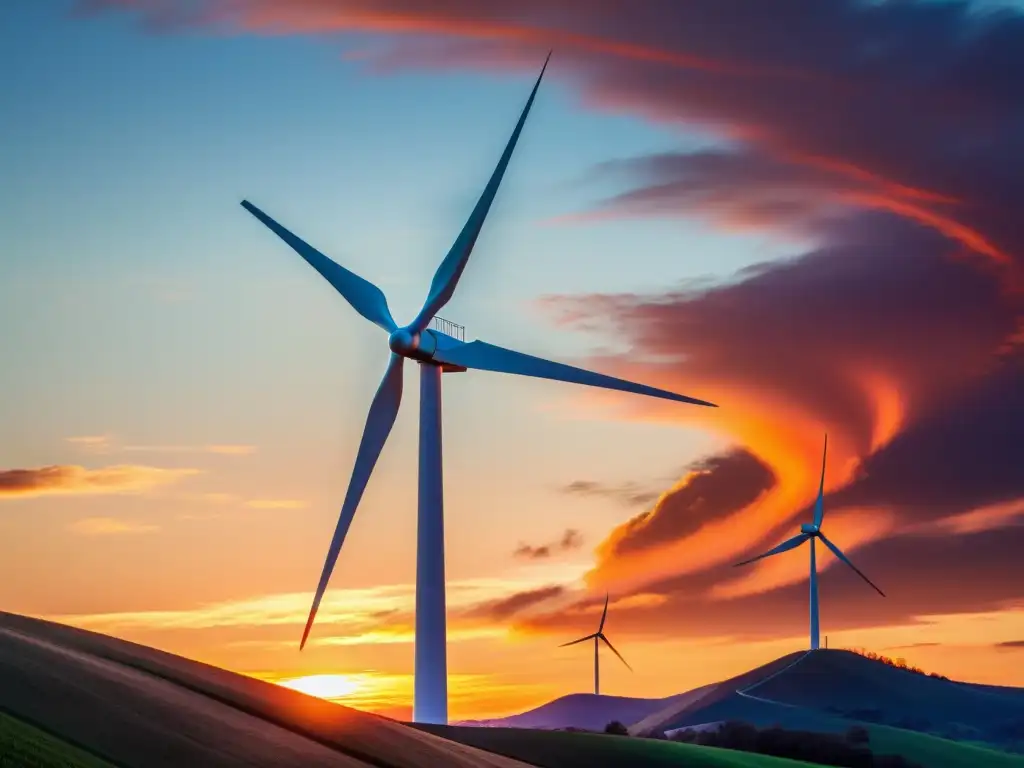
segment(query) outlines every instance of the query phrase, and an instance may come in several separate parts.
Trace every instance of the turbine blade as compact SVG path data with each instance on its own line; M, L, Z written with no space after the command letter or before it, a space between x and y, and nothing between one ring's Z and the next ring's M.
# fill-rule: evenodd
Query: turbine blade
M571 646L577 644L596 638L598 634L593 634L582 638L566 643L559 645L560 648L565 647Z
M861 571L854 565L844 553L823 534L820 533L819 535L824 544L830 549L835 556L847 565L869 585L882 596L885 597L885 593L876 585Z
M605 624L606 619L608 610L609 596L607 593L603 611L600 622L598 631L597 635L601 633Z
M825 473L825 467L827 452L827 432L825 437L822 462L822 466L818 493L815 504L813 516L813 521L814 525L820 527L822 523L824 511L823 506L823 489Z
M802 533L787 540L770 550L753 558L736 563L734 567L745 565L773 555L793 549L799 546L811 537L808 534Z
M716 407L713 403L656 388L502 348L479 340L464 344L460 343L451 344L448 340L439 341L438 349L434 353L434 360L467 368L560 381L638 394L697 405Z
M632 668L610 642L603 634L599 634L598 636L609 648L631 672L633 672Z
M393 354L370 407L349 485L325 561L320 579L300 644L300 651L305 644L344 540L376 462L395 422L402 396L404 358Z
M492 175L470 216L452 247L439 266L433 278L427 300L409 328L414 332L421 332L426 328L432 318L451 298L466 266L507 167L532 106L551 55L550 51L516 126Z
M398 328L391 314L385 296L379 288L363 278L338 264L281 225L247 200L240 204L289 245L339 292L358 313L390 333Z

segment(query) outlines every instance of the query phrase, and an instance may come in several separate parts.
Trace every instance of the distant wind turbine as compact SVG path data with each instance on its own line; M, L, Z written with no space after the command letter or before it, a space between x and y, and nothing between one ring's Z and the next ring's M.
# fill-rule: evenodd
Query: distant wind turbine
M452 329L450 324L427 328L452 297L474 247L524 125L547 66L546 60L515 128L488 183L459 236L435 272L426 301L410 324L400 328L393 318L381 289L328 258L246 200L241 205L295 250L335 288L358 313L387 332L391 356L382 381L371 403L349 484L299 647L305 644L346 535L371 474L396 419L402 395L404 360L410 359L420 363L420 413L415 646L414 721L447 724L446 608L442 478L441 373L473 369L562 381L711 407L712 403L516 352L480 341L467 343L442 331Z
M819 608L816 561L815 540L819 538L828 549L881 595L886 596L865 574L858 569L840 549L827 538L821 528L824 513L823 504L823 489L827 448L827 436L826 434L818 494L815 503L812 523L801 524L801 533L789 539L772 549L756 557L734 564L738 567L796 548L808 541L810 542L810 646L813 651L819 649Z
M606 621L608 609L608 594L606 596L604 607L597 632L573 641L563 644L558 647L566 647L581 643L592 639L594 642L594 695L600 695L599 656L599 643L604 642L607 646L622 662L631 672L633 671L631 667L614 647L603 633L603 629Z

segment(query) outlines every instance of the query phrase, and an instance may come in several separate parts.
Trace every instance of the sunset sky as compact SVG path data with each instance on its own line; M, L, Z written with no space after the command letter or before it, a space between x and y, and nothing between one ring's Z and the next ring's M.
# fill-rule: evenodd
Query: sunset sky
M823 435L829 435L825 530L888 595L884 600L828 555L821 555L822 632L831 647L866 647L963 680L1024 684L1024 5L936 0L772 0L654 0L39 0L0 7L0 176L0 609L72 623L278 682L331 674L296 685L359 707L407 717L412 688L417 398L408 395L351 530L306 650L297 645L352 466L366 411L387 359L386 341L294 253L238 206L244 197L386 292L398 322L408 322L491 172L549 47L555 56L457 296L442 312L473 337L716 401L714 410L480 372L446 376L444 407L451 717L482 717L518 711L593 684L589 650L555 646L595 629L606 589L612 602L606 633L636 670L632 675L609 654L602 667L603 693L666 697L807 646L806 551L790 553L739 571L730 565L794 534L815 496Z

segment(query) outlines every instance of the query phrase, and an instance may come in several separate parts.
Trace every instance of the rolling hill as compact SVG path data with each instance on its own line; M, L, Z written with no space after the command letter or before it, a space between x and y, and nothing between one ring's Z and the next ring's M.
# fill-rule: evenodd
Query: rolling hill
M587 733L506 728L477 728L462 726L417 725L419 729L527 762L540 768L814 768L815 764L757 754L655 740Z
M150 768L181 766L273 768L294 765L346 768L613 768L639 766L693 768L778 768L799 763L733 751L647 739L505 727L408 726L150 648L87 631L0 612L0 755L19 754L32 766ZM633 734L651 733L729 719L819 731L844 731L858 714L889 722L916 716L918 725L981 732L993 722L1018 719L1024 712L1024 699L1019 690L937 680L837 650L787 656L732 679L664 699L568 696L509 720L543 729L567 726L601 728L609 719L634 720ZM931 768L1024 768L1024 758L884 725L868 725L874 750L903 755Z
M464 721L456 725L483 727L551 729L562 728L579 728L589 730L602 730L611 720L617 720L625 724L639 721L653 713L674 706L679 706L697 692L689 692L670 697L650 699L586 694L572 694L561 697L532 710L508 717L486 720Z
M0 705L21 748L32 748L25 733L49 733L60 738L46 749L73 748L123 768L239 767L270 768L295 765L346 768L525 768L521 762L436 737L379 716L363 713L280 687L139 645L82 630L0 612Z
M992 741L1000 724L1024 718L1024 700L1015 689L1002 689L956 682L896 668L845 650L823 650L791 655L720 684L711 694L679 706L669 706L632 725L631 732L639 734L728 719L743 719L763 726L778 722L788 727L831 731L854 720L885 724L915 731L929 732L956 738Z
M0 612L0 763L37 768L242 768L280 768L295 766L350 768L608 768L794 768L808 764L757 755L652 740L574 733L487 728L412 727L150 648L95 633Z
M935 678L898 668L846 651L821 650L790 654L732 678L665 699L624 699L609 696L599 707L591 697L563 697L531 711L496 722L509 726L554 729L572 726L599 730L612 719L626 723L632 736L647 736L731 720L744 720L762 728L777 725L787 729L839 733L860 722L868 728L872 747L882 753L900 754L931 768L1024 767L1024 758L975 744L1000 745L1000 724L1024 722L1024 689L964 683ZM465 736L460 728L449 736L479 746L494 743L501 754L520 755L510 738L498 734ZM663 705L630 722L629 715L659 702ZM590 725L582 725L583 717L590 717Z

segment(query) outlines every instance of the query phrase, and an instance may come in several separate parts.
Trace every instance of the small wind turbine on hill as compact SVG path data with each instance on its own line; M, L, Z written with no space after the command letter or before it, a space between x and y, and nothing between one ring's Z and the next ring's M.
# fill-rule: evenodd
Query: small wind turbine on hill
M441 437L441 373L474 369L568 382L707 406L712 403L516 352L477 340L469 343L442 332L450 326L428 328L452 297L465 268L524 125L547 65L546 60L515 128L484 191L456 241L435 272L426 301L410 324L400 328L393 318L382 290L328 258L246 200L242 205L297 252L333 286L358 313L387 332L391 355L382 381L371 404L348 487L299 647L305 644L347 532L376 463L396 419L403 390L403 365L406 358L420 363L420 409L414 696L414 721L447 724L446 618Z
M827 538L821 528L824 514L823 503L823 489L827 448L827 434L825 440L819 489L815 503L812 522L802 524L800 533L761 555L735 564L738 567L796 548L808 541L810 542L810 646L813 651L820 648L819 633L819 609L816 562L815 540L819 539L834 555L848 566L883 597L885 593L858 569L838 547Z
M608 594L606 597L604 607L597 632L573 641L563 644L558 647L566 647L581 643L590 640L594 640L594 695L600 695L599 656L599 643L603 642L621 661L632 673L632 669L622 656L614 647L603 633L603 629L606 621L608 609Z

